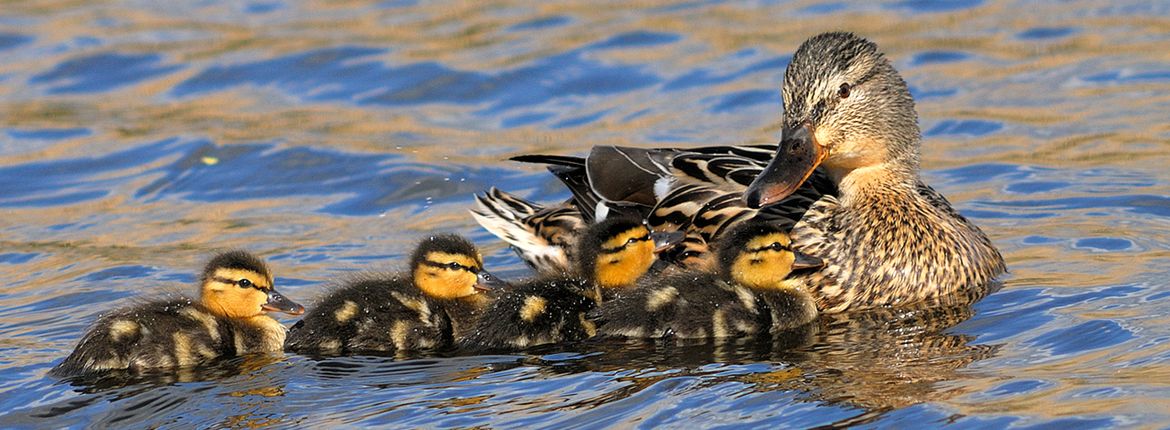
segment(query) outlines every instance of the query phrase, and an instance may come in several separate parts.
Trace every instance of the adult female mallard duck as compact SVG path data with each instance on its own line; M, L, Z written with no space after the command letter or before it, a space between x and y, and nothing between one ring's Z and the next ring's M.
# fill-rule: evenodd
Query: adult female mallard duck
M682 235L675 233L653 233L637 218L611 218L591 226L581 233L576 245L576 271L557 274L542 274L531 280L519 282L499 294L479 319L472 333L459 343L465 348L474 350L522 348L550 343L583 339L595 335L594 326L585 319L585 313L595 308L598 303L617 298L633 289L654 264L656 253L673 245Z
M635 290L614 300L606 302L587 315L596 325L598 336L637 338L717 338L749 336L786 331L810 323L819 315L814 300L805 289L803 277L789 277L793 272L818 268L823 264L821 260L792 249L788 236L781 225L760 221L739 224L722 237L718 252L719 272L693 271L643 280Z
M436 235L422 239L411 257L409 271L397 275L365 274L351 279L318 301L300 322L291 327L285 346L290 351L305 353L343 354L361 352L395 352L447 347L469 332L479 314L491 300L481 292L504 284L483 269L482 259L473 243L457 235Z
M198 300L187 299L155 301L112 312L98 320L68 357L51 371L53 375L68 376L114 370L142 371L152 369L189 367L223 357L252 353L281 351L286 334L286 328L266 312L282 312L294 315L303 313L304 309L275 290L271 273L262 260L244 251L231 251L217 255L206 266L201 277L201 294Z
M826 33L808 39L797 50L787 68L782 91L784 101L783 138L777 147L724 147L677 149L648 149L596 146L585 160L588 181L593 192L607 201L654 205L677 188L696 184L738 194L749 210L790 214L797 219L790 232L795 247L825 260L825 266L807 276L822 311L829 312L912 303L945 304L974 300L986 292L993 279L1006 269L1001 255L981 230L957 212L944 197L922 181L919 175L920 134L914 103L906 83L874 43L849 33Z

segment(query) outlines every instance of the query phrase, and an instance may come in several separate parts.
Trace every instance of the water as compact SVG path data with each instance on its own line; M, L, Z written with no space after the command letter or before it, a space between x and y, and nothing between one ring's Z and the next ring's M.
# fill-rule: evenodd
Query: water
M80 426L156 427L429 426L817 426L837 423L890 427L1170 427L1170 291L1166 288L1170 194L1170 58L1170 8L1164 4L1093 2L903 1L858 6L842 2L679 3L637 5L378 2L332 2L318 6L267 0L247 2L6 2L0 14L0 370L0 427L50 428ZM829 29L851 29L877 41L913 87L926 140L923 152L924 177L992 235L1010 265L1002 289L971 308L827 320L816 330L773 344L733 343L681 347L633 343L560 345L513 355L316 358L285 354L240 358L194 372L74 386L45 376L101 312L145 298L191 290L199 265L217 249L245 247L269 258L286 295L309 304L331 280L355 270L397 268L414 240L429 231L458 231L484 246L489 266L509 277L527 274L522 264L467 216L472 194L493 185L548 202L567 196L550 174L500 160L526 152L578 154L594 144L689 145L775 142L779 134L781 72L800 40Z

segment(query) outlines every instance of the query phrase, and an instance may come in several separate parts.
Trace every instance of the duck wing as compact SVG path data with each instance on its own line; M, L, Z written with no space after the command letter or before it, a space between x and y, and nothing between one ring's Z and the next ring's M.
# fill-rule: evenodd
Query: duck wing
M562 182L570 191L573 197L571 201L580 211L583 220L588 224L604 221L608 217L618 216L627 217L645 217L646 206L620 201L611 201L604 199L593 190L588 177L585 158L568 156L531 154L513 157L509 160L527 163L545 164L548 170Z

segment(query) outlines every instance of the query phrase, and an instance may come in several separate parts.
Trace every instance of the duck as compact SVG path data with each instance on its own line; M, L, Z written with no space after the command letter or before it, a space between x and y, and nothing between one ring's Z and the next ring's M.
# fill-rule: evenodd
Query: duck
M791 275L821 267L824 263L818 258L793 249L787 231L781 225L757 220L738 224L721 239L717 252L718 271L694 271L643 280L634 291L617 299L606 302L587 314L588 320L594 323L598 337L692 339L742 337L786 332L813 322L819 315L815 301L805 285L805 278Z
M372 272L355 275L319 299L298 323L293 325L283 347L288 351L305 354L334 355L361 353L403 353L449 347L458 338L466 334L490 300L486 292L508 284L483 269L483 258L473 243L464 237L453 234L437 234L423 238L412 252L408 271L388 274Z
M59 376L76 376L113 371L142 372L193 367L221 358L257 353L281 352L287 328L267 314L274 311L299 316L305 309L276 290L271 271L262 259L242 250L234 250L217 254L206 265L200 277L200 294L198 299L156 300L113 311L98 319L81 339L71 354L51 370L51 374Z
M673 246L683 236L677 232L653 232L637 218L618 217L608 219L590 226L580 233L574 254L577 260L574 271L557 274L539 274L530 280L517 282L497 295L479 319L474 330L459 343L464 350L500 350L521 349L550 343L583 340L596 334L594 325L585 319L585 314L602 302L615 299L635 287L639 279L647 274L655 262L655 253Z
M1007 270L1002 255L981 228L960 214L943 195L924 182L920 175L921 134L913 98L903 78L873 42L849 32L832 32L812 36L799 46L786 69L782 89L783 102L782 138L777 145L727 146L680 148L593 147L584 160L588 186L601 200L653 206L677 189L696 185L736 195L748 215L787 225L794 247L824 260L824 266L805 275L821 312L838 313L874 308L913 306L948 306L975 302L994 288L996 278ZM707 243L720 239L717 232Z

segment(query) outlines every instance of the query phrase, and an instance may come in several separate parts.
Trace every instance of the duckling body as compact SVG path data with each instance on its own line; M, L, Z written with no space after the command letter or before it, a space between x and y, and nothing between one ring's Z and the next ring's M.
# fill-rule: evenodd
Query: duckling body
M745 288L726 282L715 273L678 273L644 285L627 295L616 300L604 303L595 311L589 314L589 319L597 324L598 335L609 337L642 338L692 338L737 337L757 334L762 326L760 308L757 297Z
M424 239L415 251L409 272L396 274L365 274L351 279L318 301L300 322L292 327L285 343L285 349L299 353L344 354L364 352L403 352L448 347L458 338L464 336L489 300L477 290L490 284L490 274L482 270L482 260L474 246L465 239L451 234Z
M150 369L186 367L208 362L218 358L247 354L281 351L286 333L285 327L264 313L273 310L297 315L304 309L275 291L267 268L260 259L241 251L233 251L218 255L208 264L203 277L203 292L200 300L182 299L150 302L112 312L100 318L81 340L73 353L52 370L53 374L63 376L114 370L144 371Z
M600 299L600 293L593 283L580 277L562 276L539 278L515 285L495 298L474 329L461 342L462 348L477 350L493 350L522 349L527 347L558 342L582 340L596 334L594 324L585 319L585 313L595 308Z
M461 344L464 348L476 350L491 349L514 349L558 342L580 340L595 335L594 325L585 319L585 313L595 308L599 302L613 299L634 288L638 279L647 273L655 261L655 252L669 247L682 237L678 235L653 233L637 219L613 218L595 224L580 234L576 252L578 258L576 274L542 275L500 292L479 320L473 331Z
M740 337L774 333L799 327L814 320L818 314L814 300L804 287L801 279L787 278L793 269L804 270L823 264L816 258L791 250L789 239L780 226L758 221L737 225L719 249L720 273L698 272L681 273L668 277L643 280L635 291L615 300L606 302L587 316L596 323L599 336L634 338L678 338L682 339Z

